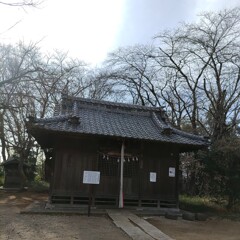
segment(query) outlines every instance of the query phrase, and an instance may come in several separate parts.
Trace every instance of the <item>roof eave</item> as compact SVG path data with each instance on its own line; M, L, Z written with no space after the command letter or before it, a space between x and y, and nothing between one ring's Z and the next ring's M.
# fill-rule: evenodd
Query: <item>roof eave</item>
M125 139L137 141L152 142L166 143L169 144L178 145L182 152L186 152L201 149L208 147L208 144L201 143L197 144L185 143L180 143L172 141L164 141L152 139L143 138L139 138L124 136L110 135L87 133L72 132L62 131L50 129L45 129L44 127L31 125L28 129L30 133L39 143L42 147L52 147L54 144L54 138L55 140L58 135L65 136L77 138L88 137L103 137L117 139Z

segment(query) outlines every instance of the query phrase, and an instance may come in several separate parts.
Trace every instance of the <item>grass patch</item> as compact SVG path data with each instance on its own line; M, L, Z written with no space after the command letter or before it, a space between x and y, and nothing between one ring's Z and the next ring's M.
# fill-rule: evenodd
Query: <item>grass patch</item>
M203 213L206 212L210 212L217 213L226 212L225 203L224 201L220 203L218 202L214 199L209 197L189 196L184 195L180 195L179 202L180 209L196 213L197 212Z
M228 212L226 213L220 214L217 216L224 219L228 219L234 221L240 221L240 212Z
M190 196L184 195L180 195L179 201L179 205L180 209L191 212L196 213L206 213L220 218L227 219L235 221L240 221L240 204L236 205L232 210L227 210L226 206L227 204L228 203L224 200L220 201L214 198L208 197Z

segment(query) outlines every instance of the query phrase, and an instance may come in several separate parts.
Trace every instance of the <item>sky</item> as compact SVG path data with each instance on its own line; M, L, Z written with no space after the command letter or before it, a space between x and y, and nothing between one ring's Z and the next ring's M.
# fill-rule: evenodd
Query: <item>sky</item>
M108 53L115 50L120 47L124 47L136 44L144 44L151 43L153 36L161 31L177 27L182 22L195 22L198 14L204 11L217 11L226 8L240 6L240 0L44 0L38 8L23 8L5 6L0 4L0 43L13 44L19 41L24 41L26 44L30 42L37 42L42 51L51 53L54 50L60 50L68 53L70 57L77 58L95 66L99 65L107 56ZM5 2L10 2L14 0L5 0Z

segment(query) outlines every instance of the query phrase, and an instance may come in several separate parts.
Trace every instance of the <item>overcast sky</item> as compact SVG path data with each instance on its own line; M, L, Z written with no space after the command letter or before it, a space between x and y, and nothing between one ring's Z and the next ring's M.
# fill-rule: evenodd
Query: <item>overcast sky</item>
M163 30L176 27L179 23L184 21L189 22L195 21L198 14L203 11L216 11L225 8L240 6L240 0L44 0L39 9L26 9L7 7L0 4L0 42L5 43L13 43L21 40L27 42L36 42L40 41L39 46L45 51L51 52L53 49L57 49L69 52L69 56L76 57L92 64L99 64L107 55L107 53L119 47L133 45L139 43L150 43L154 35Z

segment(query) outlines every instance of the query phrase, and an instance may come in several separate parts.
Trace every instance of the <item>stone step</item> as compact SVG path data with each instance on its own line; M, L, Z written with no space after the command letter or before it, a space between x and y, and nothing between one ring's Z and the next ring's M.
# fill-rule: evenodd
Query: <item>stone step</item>
M162 232L157 228L149 223L143 219L132 213L130 211L122 210L108 209L107 212L109 216L113 221L116 226L120 228L125 232L133 239L137 239L142 240L140 239L149 240L174 240Z

